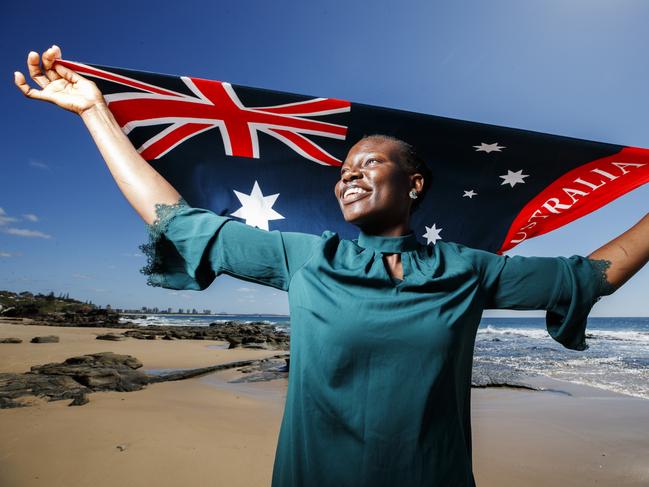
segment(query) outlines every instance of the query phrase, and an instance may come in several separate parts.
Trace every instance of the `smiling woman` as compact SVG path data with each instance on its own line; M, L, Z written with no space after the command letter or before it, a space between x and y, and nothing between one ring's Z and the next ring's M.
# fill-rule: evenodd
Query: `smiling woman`
M44 53L42 69L36 52L28 55L30 76L43 90L30 89L23 75L16 72L16 84L27 97L51 102L81 115L121 190L149 226L151 240L145 248L151 262L146 269L151 284L174 289L205 289L221 273L288 291L291 320L291 367L288 390L273 472L273 486L474 486L470 415L472 359L476 332L484 308L546 309L548 334L569 349L585 350L586 316L600 296L610 294L649 260L649 215L624 234L587 257L506 257L442 241L431 247L420 244L409 228L409 216L431 177L406 143L380 134L364 138L351 148L342 166L335 192L345 219L359 227L359 239L345 240L332 231L319 235L261 230L203 209L189 207L174 188L139 155L122 132L94 84L56 62L62 53L55 45Z
M340 177L335 189L345 220L371 232L373 226L385 233L386 227L394 227L385 234L403 235L409 231L409 218L404 219L404 214L408 215L417 208L418 202L422 200L430 186L431 174L429 169L410 144L390 136L378 134L364 137L351 148L341 168ZM350 204L367 197L371 199L358 206Z

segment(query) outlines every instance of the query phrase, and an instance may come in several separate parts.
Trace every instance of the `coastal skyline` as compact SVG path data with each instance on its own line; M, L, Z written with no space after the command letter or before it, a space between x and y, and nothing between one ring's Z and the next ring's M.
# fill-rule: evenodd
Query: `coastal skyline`
M643 21L649 13L649 6L641 2L546 2L543 7L500 1L485 5L475 2L459 5L408 3L394 11L387 2L369 11L360 4L329 2L313 5L256 2L224 8L207 2L189 2L180 9L156 10L147 1L131 6L132 16L94 6L80 14L67 4L47 16L35 14L48 5L39 1L29 7L6 6L1 37L3 44L2 62L8 79L15 69L25 71L25 56L30 49L41 51L53 43L61 45L65 59L138 69L219 79L251 86L346 99L358 102L618 144L649 147L644 117L649 107L648 87L649 65L642 52L649 39ZM0 98L13 121L5 130L4 153L0 183L0 290L69 293L72 297L118 308L159 307L210 309L216 312L284 314L288 311L286 293L222 276L204 293L149 288L138 271L146 262L137 246L145 241L144 225L118 191L79 118L49 105L24 99L11 82L0 86ZM649 187L645 185L587 216L553 232L524 242L507 255L585 255L633 225L649 208ZM646 267L613 295L596 304L591 316L649 316L649 271ZM213 31L195 28L206 16L213 19ZM116 37L112 26L119 24L125 33ZM136 22L154 10L147 25ZM202 20L190 12L202 10Z

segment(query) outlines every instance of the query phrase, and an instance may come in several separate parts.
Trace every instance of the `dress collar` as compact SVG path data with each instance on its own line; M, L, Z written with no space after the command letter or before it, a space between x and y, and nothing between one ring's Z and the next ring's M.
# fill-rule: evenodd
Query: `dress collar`
M364 234L361 230L358 239L358 245L364 248L370 248L378 251L382 253L398 253L415 250L419 244L413 232L411 232L404 236L390 237Z

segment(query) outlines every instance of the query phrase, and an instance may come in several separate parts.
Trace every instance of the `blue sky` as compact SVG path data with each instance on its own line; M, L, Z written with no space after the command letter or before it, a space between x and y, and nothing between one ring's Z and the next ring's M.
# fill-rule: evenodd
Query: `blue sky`
M13 85L13 70L24 70L27 51L40 51L57 42L67 59L166 73L188 75L284 91L340 98L364 103L625 145L649 147L647 117L649 113L648 2L591 0L412 2L260 2L185 1L180 2L97 2L52 4L40 1L2 6L0 18L0 64L4 69L0 98L4 113L9 115L2 134L3 153L0 163L0 289L69 292L71 296L120 307L165 306L236 312L287 312L285 293L224 277L203 292L176 292L148 287L138 269L145 263L137 248L145 237L143 224L121 196L78 117L50 105L24 99ZM649 210L649 185L645 185L594 213L552 233L525 242L509 254L536 255L584 255L626 230ZM649 268L645 268L621 289L595 306L592 316L649 316Z

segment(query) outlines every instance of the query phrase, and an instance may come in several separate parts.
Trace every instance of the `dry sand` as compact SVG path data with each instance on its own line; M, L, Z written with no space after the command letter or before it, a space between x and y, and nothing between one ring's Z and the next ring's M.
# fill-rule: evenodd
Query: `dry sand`
M26 408L0 410L0 487L61 486L154 486L269 486L286 388L286 380L247 384L227 384L227 380L238 373L232 370L185 381L154 384L141 391L128 393L106 392L89 395L90 403L80 407L67 407L68 401L36 404ZM572 394L501 389L473 390L474 468L478 487L539 486L632 486L649 485L649 401L549 379L539 379L539 383ZM131 354L143 362L145 369L198 367L250 358L261 358L276 353L256 350L225 350L212 347L219 342L201 341L153 341L129 339L120 343L95 340L95 336L109 330L92 328L63 328L0 324L0 337L23 337L23 344L0 344L0 372L24 372L32 365L63 360L71 356L102 351ZM30 344L31 336L57 334L62 340L56 344Z

